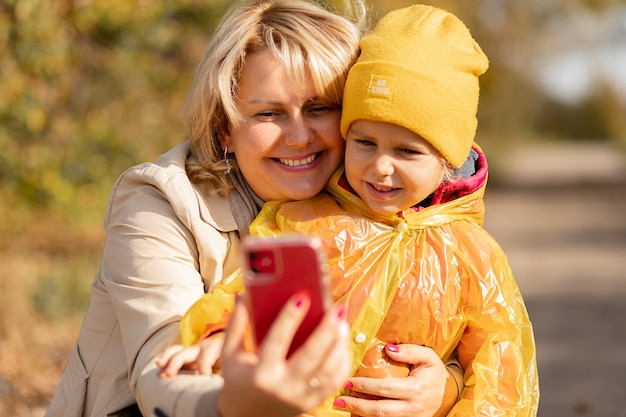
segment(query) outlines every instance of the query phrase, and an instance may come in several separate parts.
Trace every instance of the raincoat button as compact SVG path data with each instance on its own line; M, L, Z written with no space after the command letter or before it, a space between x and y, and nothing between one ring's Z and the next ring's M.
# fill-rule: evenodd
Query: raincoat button
M366 335L363 333L358 333L354 338L355 342L360 344L366 341Z
M396 230L399 232L403 231L406 227L406 223L405 222L401 222L396 226Z

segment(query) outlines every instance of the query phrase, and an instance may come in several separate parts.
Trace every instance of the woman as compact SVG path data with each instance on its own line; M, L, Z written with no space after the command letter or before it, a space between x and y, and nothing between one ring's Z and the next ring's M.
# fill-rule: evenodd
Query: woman
M126 171L114 185L105 217L106 236L101 267L92 286L92 298L77 342L46 417L150 415L156 408L171 416L293 416L313 407L338 388L349 374L347 343L341 329L341 311L330 310L320 331L312 335L299 359L287 362L279 354L306 307L306 299L287 304L264 350L253 358L238 349L247 317L242 308L236 309L231 332L227 333L222 363L225 378L215 375L180 375L160 380L155 357L177 338L180 318L197 299L237 267L239 242L266 199L307 199L318 193L343 158L344 143L339 132L340 103L347 70L356 58L360 31L357 24L309 3L291 0L261 1L231 9L214 34L199 67L184 110L186 140L151 163L141 164ZM448 376L445 366L431 353L409 345L398 360L419 362L423 377L397 379L392 388L402 396L387 394L388 383L375 381L363 388L394 400L378 402L354 398L345 409L364 416L379 412L430 416L440 406L452 407L443 397ZM319 358L319 346L325 347L327 354ZM316 382L310 385L312 368Z

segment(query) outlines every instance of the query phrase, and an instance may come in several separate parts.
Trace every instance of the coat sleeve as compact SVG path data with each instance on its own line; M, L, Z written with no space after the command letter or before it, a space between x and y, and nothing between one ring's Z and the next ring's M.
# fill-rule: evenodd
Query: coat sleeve
M122 177L114 190L105 220L106 237L101 268L97 285L102 285L109 295L118 321L127 364L129 386L143 414L150 416L156 406L163 409L166 414L187 417L195 416L197 409L204 403L204 412L210 415L216 394L223 384L219 376L180 375L165 379L157 378L156 356L179 337L179 321L188 308L204 294L206 281L221 275L224 254L217 248L210 259L201 259L192 222L201 217L183 210L194 210L194 204L179 204L178 209L169 201L179 197L183 202L196 201L193 193L179 188L173 181L161 180L147 185L141 178L159 176L158 171L147 175ZM216 242L216 246L227 247L227 234L205 226L203 232Z
M466 262L465 291L462 314L468 318L468 324L457 347L458 357L465 370L465 386L460 399L448 416L537 416L539 392L535 345L532 327L522 296L514 279L505 254L493 239L485 234L484 238L473 239L471 247L464 247L462 256L471 261Z

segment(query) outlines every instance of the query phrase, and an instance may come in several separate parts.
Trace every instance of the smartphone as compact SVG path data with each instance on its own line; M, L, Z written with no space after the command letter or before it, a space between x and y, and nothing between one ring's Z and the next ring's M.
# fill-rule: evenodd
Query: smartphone
M320 238L301 235L286 235L273 238L259 238L247 237L242 243L244 283L247 294L248 307L251 315L253 331L257 347L261 344L278 314L287 301L296 293L307 294L311 301L310 308L294 337L288 353L288 357L300 347L322 319L326 311L332 303L328 285L326 256Z

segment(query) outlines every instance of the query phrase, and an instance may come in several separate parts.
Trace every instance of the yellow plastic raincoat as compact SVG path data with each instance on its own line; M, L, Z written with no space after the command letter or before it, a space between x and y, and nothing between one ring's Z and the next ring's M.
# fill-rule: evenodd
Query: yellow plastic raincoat
M394 216L382 217L371 212L364 203L347 188L342 168L334 174L326 188L327 193L305 201L268 203L251 226L251 235L266 237L287 233L315 235L323 239L327 251L332 295L336 302L345 303L352 334L353 367L356 375L367 376L408 375L406 365L392 363L383 351L386 343L408 343L428 346L434 349L444 362L456 354L465 372L462 396L448 416L536 416L539 394L533 331L523 300L504 253L498 244L482 227L484 212L483 197L486 185L487 165L483 153L476 147L480 155L478 172L471 178L462 180L455 186L443 185L434 195L430 206L407 210ZM219 317L198 313L208 305L215 305L210 293L183 319L183 334L188 342L196 340L205 330L207 323L218 323ZM343 415L332 407L332 398L312 415ZM241 290L241 278L233 277L225 283L233 290Z

